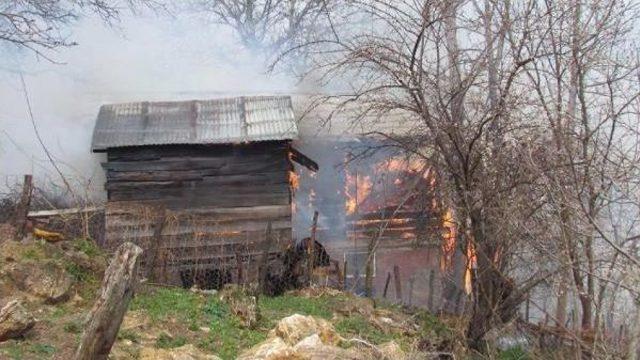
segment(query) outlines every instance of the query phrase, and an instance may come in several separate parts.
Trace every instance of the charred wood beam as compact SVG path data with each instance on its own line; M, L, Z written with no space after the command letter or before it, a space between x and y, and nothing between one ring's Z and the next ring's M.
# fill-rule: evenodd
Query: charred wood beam
M319 169L319 165L301 152L293 147L290 148L291 154L291 160L296 162L301 165L313 172L317 172Z

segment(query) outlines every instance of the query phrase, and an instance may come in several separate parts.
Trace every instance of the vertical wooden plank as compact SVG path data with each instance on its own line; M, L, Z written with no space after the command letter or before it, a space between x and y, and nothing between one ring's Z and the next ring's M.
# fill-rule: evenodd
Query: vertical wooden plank
M383 298L386 298L389 285L391 278L391 273L389 272L387 272L387 275L384 287L383 296Z
M149 260L147 264L147 277L154 280L157 280L155 275L156 273L156 263L158 255L158 251L162 244L162 231L165 225L166 221L166 209L163 205L157 210L154 227L154 230L149 250Z
M396 300L402 302L402 291L401 287L400 270L398 265L394 265L393 269L394 275L394 280L396 295Z
M317 226L318 216L318 211L314 211L312 223L311 234L310 240L307 245L307 270L308 286L311 286L312 284L313 271L315 259L314 252L316 237Z
M409 288L408 301L408 305L411 306L412 304L412 299L414 288L415 277L412 276L409 280Z
M372 236L369 242L367 252L367 257L365 265L365 293L368 298L372 297L373 287L373 283L374 253L376 238L375 236Z
M348 263L345 256L343 263L343 282L344 286L343 290L347 290L347 279Z
M15 232L15 240L21 240L26 234L27 218L30 205L32 192L33 188L32 179L32 175L28 174L24 175L24 179L22 191L19 203L17 207L14 219Z
M272 232L272 224L270 220L267 225L265 237L265 244L263 253L258 267L259 271L258 276L259 280L258 285L261 293L265 293L265 288L267 277L267 273L268 257L272 242L273 237Z

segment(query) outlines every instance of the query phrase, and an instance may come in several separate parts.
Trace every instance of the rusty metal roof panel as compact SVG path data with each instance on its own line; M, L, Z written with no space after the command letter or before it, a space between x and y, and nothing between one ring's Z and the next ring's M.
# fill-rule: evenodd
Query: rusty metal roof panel
M94 130L92 145L92 151L102 151L109 148L130 146L176 144L209 144L236 143L258 141L296 139L299 134L289 96L256 96L219 99L172 102L146 102L106 105L101 107Z

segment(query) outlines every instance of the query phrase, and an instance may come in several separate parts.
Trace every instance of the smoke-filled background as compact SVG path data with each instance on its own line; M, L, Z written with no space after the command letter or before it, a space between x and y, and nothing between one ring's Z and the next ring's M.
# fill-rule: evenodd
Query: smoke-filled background
M168 11L152 11L147 9L140 13L123 15L114 25L108 25L96 15L87 15L69 26L69 38L79 44L46 52L48 60L29 51L4 44L0 52L2 61L0 67L0 159L2 166L0 173L0 185L3 189L21 180L23 174L34 173L36 184L61 188L61 180L53 168L37 138L30 117L21 78L23 76L33 113L33 118L45 145L62 171L73 183L88 189L93 196L103 196L103 172L100 166L101 155L90 153L91 134L100 104L139 101L196 99L249 94L290 93L296 84L292 79L280 74L267 74L267 58L257 51L248 51L229 27L216 24L192 12L180 12L178 16Z

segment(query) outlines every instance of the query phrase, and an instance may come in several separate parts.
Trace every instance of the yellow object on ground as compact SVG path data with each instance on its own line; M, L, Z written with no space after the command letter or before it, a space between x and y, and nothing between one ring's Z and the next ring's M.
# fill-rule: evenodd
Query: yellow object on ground
M37 228L33 228L33 235L38 238L41 238L47 241L52 242L56 242L60 241L65 240L64 235L60 233L56 232L47 231L42 229Z

